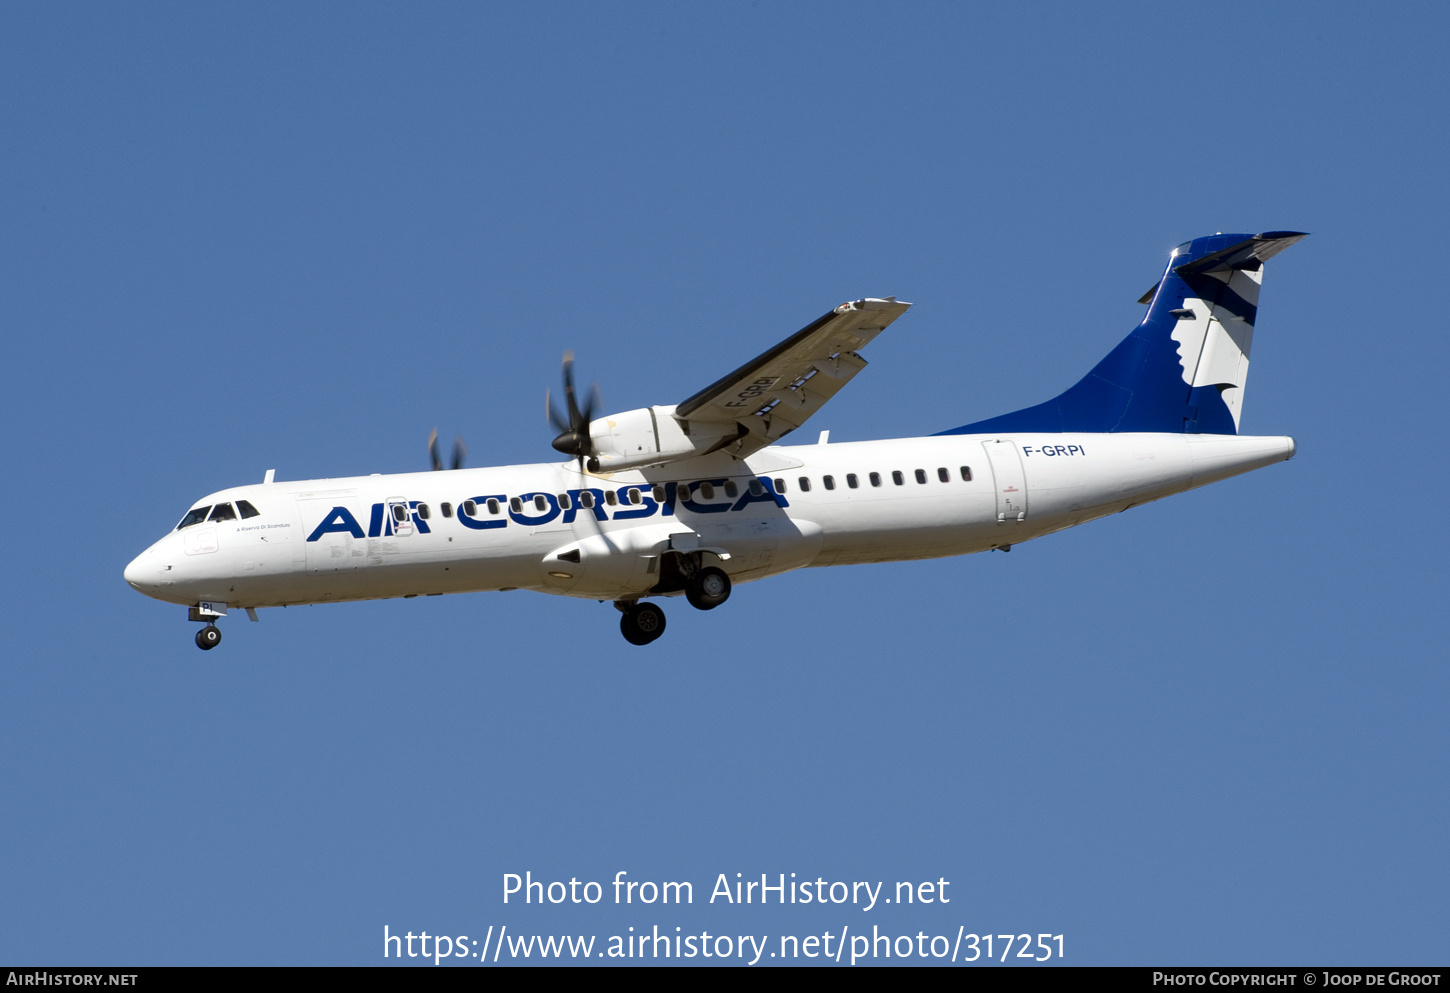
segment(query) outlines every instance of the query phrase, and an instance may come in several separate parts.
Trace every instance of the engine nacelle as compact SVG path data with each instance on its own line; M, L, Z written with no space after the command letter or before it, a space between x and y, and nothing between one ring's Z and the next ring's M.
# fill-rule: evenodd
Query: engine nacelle
M590 430L597 466L591 461L589 469L599 472L613 472L699 456L722 447L739 437L740 431L730 426L721 426L717 431L712 424L703 435L699 425L692 426L674 416L675 407L671 405L644 408L611 415L591 421Z

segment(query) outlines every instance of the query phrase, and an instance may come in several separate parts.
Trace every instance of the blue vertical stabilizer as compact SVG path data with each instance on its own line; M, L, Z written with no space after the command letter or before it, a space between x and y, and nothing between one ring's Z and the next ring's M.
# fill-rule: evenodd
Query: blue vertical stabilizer
M1141 324L1075 385L1048 402L946 431L939 434L1042 432L1151 432L1237 434L1264 261L1306 236L1299 232L1276 231L1259 234L1220 234L1199 238L1176 248L1158 285L1140 300L1150 307Z

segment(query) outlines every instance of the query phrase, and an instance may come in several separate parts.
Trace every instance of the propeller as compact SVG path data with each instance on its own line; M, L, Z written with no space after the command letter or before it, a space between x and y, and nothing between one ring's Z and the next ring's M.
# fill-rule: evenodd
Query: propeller
M467 454L466 446L460 434L455 440L449 469L456 470L463 468ZM436 428L430 433L428 447L432 470L438 471L443 469L443 464L438 450L437 439L438 432Z
M583 473L587 459L593 469L598 467L594 459L595 453L589 429L596 407L601 403L597 385L591 387L582 411L577 403L573 378L573 351L567 351L563 357L562 372L567 410L567 418L559 413L552 401L552 395L546 390L546 408L548 419L559 433L552 443L552 447L564 454L577 457Z

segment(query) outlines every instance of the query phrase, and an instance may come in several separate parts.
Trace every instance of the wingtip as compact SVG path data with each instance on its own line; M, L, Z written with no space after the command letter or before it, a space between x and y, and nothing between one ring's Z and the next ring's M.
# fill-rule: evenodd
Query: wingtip
M896 308L908 308L912 306L911 302L899 301L894 295L880 298L864 298L844 303L835 309L836 314L859 310L882 310Z

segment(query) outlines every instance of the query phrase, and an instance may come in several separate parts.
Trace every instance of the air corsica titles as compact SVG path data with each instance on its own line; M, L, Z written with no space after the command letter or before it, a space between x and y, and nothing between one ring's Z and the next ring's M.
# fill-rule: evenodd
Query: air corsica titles
M459 503L458 522L471 530L487 530L506 527L509 521L526 526L540 526L559 520L563 524L573 523L581 510L591 511L597 521L642 519L658 514L663 517L674 516L676 505L698 514L740 511L755 502L770 502L784 509L789 506L787 499L776 492L772 480L762 477L750 480L743 493L731 502L698 502L692 497L703 484L724 488L730 481L723 478L692 482L688 486L689 497L680 498L678 482L664 483L664 501L655 499L653 486L646 484L625 485L615 490L618 507L607 507L605 490L595 488L566 490L569 505L562 508L556 494L540 491L523 493L512 499L507 494L488 494L469 497ZM329 533L347 533L356 539L393 536L393 517L386 512L387 503L371 504L367 532L345 505L333 507L306 540L312 542ZM508 512L493 519L476 519L462 512L462 505L469 502L485 506L491 499ZM408 501L409 516L421 534L432 533L427 519L418 513L419 501ZM590 507L581 506L581 495L591 494ZM534 508L538 513L524 513L524 507Z

